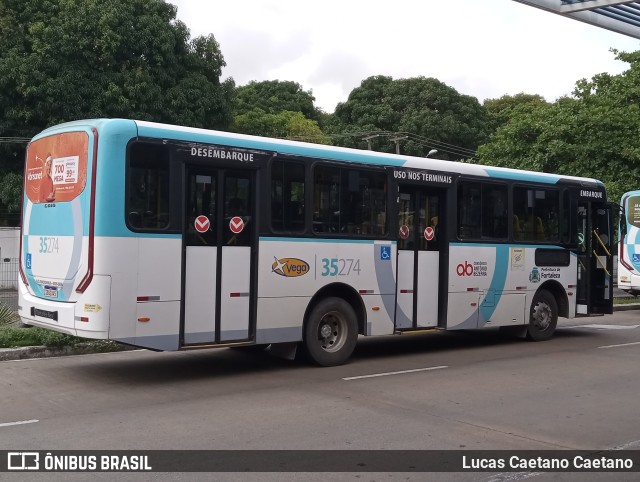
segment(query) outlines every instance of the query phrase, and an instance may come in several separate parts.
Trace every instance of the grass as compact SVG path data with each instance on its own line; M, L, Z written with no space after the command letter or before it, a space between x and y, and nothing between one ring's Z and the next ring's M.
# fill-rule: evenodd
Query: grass
M32 346L47 346L52 347L73 346L85 341L80 338L36 327L27 328L15 326L6 325L0 327L0 348L8 348Z
M20 325L20 319L16 312L11 310L5 305L0 302L0 348L13 348L33 346L62 347L72 347L80 345L88 351L101 352L119 351L126 348L125 346L112 341L102 340L88 340L73 336L37 327L25 327Z
M628 296L629 297L624 296L626 297L614 297L614 305L619 305L636 303L640 303L640 297Z

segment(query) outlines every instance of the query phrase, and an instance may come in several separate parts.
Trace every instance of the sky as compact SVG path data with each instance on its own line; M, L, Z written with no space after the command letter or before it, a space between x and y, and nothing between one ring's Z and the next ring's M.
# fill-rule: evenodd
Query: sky
M346 101L351 91L365 79L374 75L386 75L396 79L422 76L435 78L464 94L476 97L480 101L518 93L539 94L551 102L564 95L570 95L577 81L602 72L617 74L625 70L627 64L615 60L611 48L623 51L640 50L640 40L629 37L508 0L325 0L321 1L287 0L166 0L178 7L177 17L190 29L192 37L213 34L218 42L227 65L223 70L223 78L233 77L238 87L251 81L282 80L298 82L307 91L311 90L316 100L316 106L331 114L338 103Z

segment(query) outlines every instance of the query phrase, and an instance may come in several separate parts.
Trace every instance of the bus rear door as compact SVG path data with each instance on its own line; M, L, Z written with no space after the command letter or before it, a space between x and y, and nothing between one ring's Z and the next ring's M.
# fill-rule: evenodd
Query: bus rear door
M255 171L247 170L213 169L204 167L187 166L186 213L184 233L183 316L181 339L183 346L252 341L255 331L252 327L252 308L255 302L255 295L253 287L252 251L255 245Z

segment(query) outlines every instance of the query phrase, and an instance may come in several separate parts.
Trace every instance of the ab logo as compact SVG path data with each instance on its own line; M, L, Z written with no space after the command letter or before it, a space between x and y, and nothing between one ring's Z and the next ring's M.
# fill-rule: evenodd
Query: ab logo
M457 275L460 276L473 276L474 269L472 264L465 260L464 264L461 263L457 265L456 270Z

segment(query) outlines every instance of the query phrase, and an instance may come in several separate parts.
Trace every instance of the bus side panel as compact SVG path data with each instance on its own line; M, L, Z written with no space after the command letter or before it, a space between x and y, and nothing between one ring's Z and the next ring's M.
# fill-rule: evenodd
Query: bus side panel
M111 237L101 236L95 238L95 269L97 273L109 273L111 277L111 299L115 301L111 305L108 337L113 340L133 344L135 340L135 295L138 275L137 266L138 238Z
M395 289L395 266L396 244L390 241L318 240L287 238L264 238L259 239L259 295L257 315L257 342L273 342L300 341L305 312L309 301L322 287L336 283L348 285L361 295L366 311L367 324L364 330L366 334L390 334L394 332ZM276 299L276 304L269 299Z
M137 289L129 295L137 301L136 319L132 320L135 324L135 345L148 348L163 350L177 350L179 346L180 316L181 284L181 259L182 241L180 237L172 238L157 238L147 237L139 239L138 252L138 270Z
M575 294L577 271L577 257L572 255L568 266L535 266L536 249L548 249L554 246L539 246L541 247L498 245L492 245L452 244L450 251L449 277L450 281L447 329L462 329L516 325L528 323L528 315L533 297L542 284L552 280L559 283L566 291ZM575 315L575 296L568 296L570 319Z
M111 296L118 301L111 306L109 333L109 338L116 341L147 348L162 350L178 350L180 316L181 238L96 237L96 272L107 271L112 274Z

